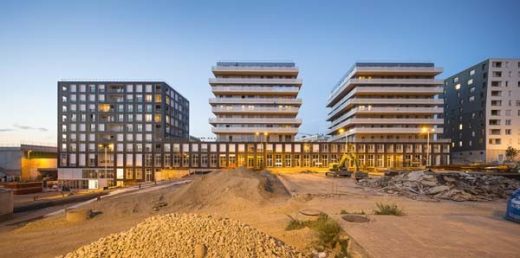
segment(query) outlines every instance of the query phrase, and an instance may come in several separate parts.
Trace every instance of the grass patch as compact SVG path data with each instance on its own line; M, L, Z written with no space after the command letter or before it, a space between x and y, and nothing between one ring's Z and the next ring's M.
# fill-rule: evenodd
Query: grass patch
M316 220L306 220L306 221L294 219L292 218L288 225L286 226L286 230L294 230L301 229L307 227L311 229L317 233L318 237L318 241L315 245L324 247L333 248L339 243L340 239L341 228L335 220L331 219L326 213L321 213Z
M291 219L291 220L287 226L286 226L285 230L287 231L294 230L298 230L306 227L306 223L303 221L295 219Z
M351 214L362 215L366 215L365 211L364 210L352 212L350 212L346 210L341 210L340 213L342 215Z
M402 209L400 208L395 204L390 204L376 203L377 209L374 211L376 215L387 215L400 216L404 215L404 213Z

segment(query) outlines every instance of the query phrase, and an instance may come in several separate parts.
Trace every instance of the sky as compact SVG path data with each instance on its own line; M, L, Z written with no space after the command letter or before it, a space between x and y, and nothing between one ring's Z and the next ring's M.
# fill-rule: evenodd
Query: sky
M57 112L57 80L162 80L172 86L190 100L190 134L199 137L213 136L207 119L212 117L208 100L212 96L208 80L212 76L211 67L221 60L270 61L294 61L299 68L303 86L299 96L304 100L299 116L303 121L300 132L305 134L324 133L327 128L325 104L330 91L345 72L357 61L422 61L433 62L445 70L438 78L442 79L490 57L520 57L520 1L514 0L448 0L376 1L372 0L316 1L295 0L279 1L130 1L91 0L87 1L20 1L0 0L0 145L27 143L56 144Z

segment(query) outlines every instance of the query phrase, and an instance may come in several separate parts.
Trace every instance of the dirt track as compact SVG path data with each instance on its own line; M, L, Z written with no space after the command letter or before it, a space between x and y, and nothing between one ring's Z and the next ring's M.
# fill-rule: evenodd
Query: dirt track
M5 257L51 257L65 254L110 234L125 231L151 216L172 213L190 213L235 219L284 242L300 251L309 253L308 247L315 238L314 233L308 229L285 231L285 227L289 221L289 215L300 219L298 211L302 209L318 209L330 215L373 257L469 257L515 257L520 251L520 247L515 240L520 236L520 226L501 219L506 200L480 203L457 203L445 201L433 203L410 200L405 198L382 195L361 189L349 179L331 179L319 174L294 174L281 176L293 198L279 181L262 173L249 171L227 171L203 176L195 177L193 182L185 186L167 188L108 199L93 203L87 206L102 213L82 224L72 224L65 222L62 215L34 222L19 228L0 228L0 247ZM371 212L377 202L393 202L405 209L406 217L369 216L372 222L360 224L342 221L339 214L340 210Z

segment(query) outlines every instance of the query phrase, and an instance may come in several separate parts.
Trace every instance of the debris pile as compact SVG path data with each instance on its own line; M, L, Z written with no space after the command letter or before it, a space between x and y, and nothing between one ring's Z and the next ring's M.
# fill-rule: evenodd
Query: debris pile
M402 195L414 199L441 199L457 201L486 201L501 198L506 198L515 190L520 187L520 182L500 176L494 176L481 174L459 173L437 173L429 172L416 171L405 173L392 177L386 176L374 179L363 179L358 182L361 186L376 188L385 193Z
M67 254L62 257L297 257L302 256L282 242L245 224L230 219L216 218L209 216L201 216L193 214L173 214L151 217L127 231L107 236Z

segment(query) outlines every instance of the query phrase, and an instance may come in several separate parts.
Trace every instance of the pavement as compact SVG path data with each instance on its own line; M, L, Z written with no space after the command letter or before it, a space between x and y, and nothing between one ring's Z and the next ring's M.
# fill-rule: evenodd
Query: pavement
M60 205L52 206L36 210L14 213L10 219L0 222L0 226L9 225L14 225L24 223L43 218L57 215L62 213L69 209L78 208L82 206L93 202L97 200L97 197L85 201L81 201L76 203L71 203ZM144 183L139 186L139 185L111 190L108 194L99 197L102 199L109 198L117 198L131 195L137 193L142 193L156 190L171 186L183 184L191 182L191 180L177 180L173 181L165 181L156 183L152 182ZM33 195L20 198L18 205L26 205L32 203L28 200L33 200ZM47 199L54 197L57 193L40 193L40 196L47 197Z
M337 220L342 227L364 250L368 256L373 257L484 257L520 257L520 225L503 219L506 206L506 200L499 200L487 202L457 202L449 201L431 202L417 201L402 197L378 193L372 190L357 186L353 180L348 178L329 178L321 174L284 174L279 176L282 182L294 197L303 196L308 199L306 203L307 208L317 209L327 213ZM341 209L351 212L363 211L372 215L377 203L395 203L404 210L405 216L390 216L368 215L371 221L367 223L355 223L342 220L340 213Z

